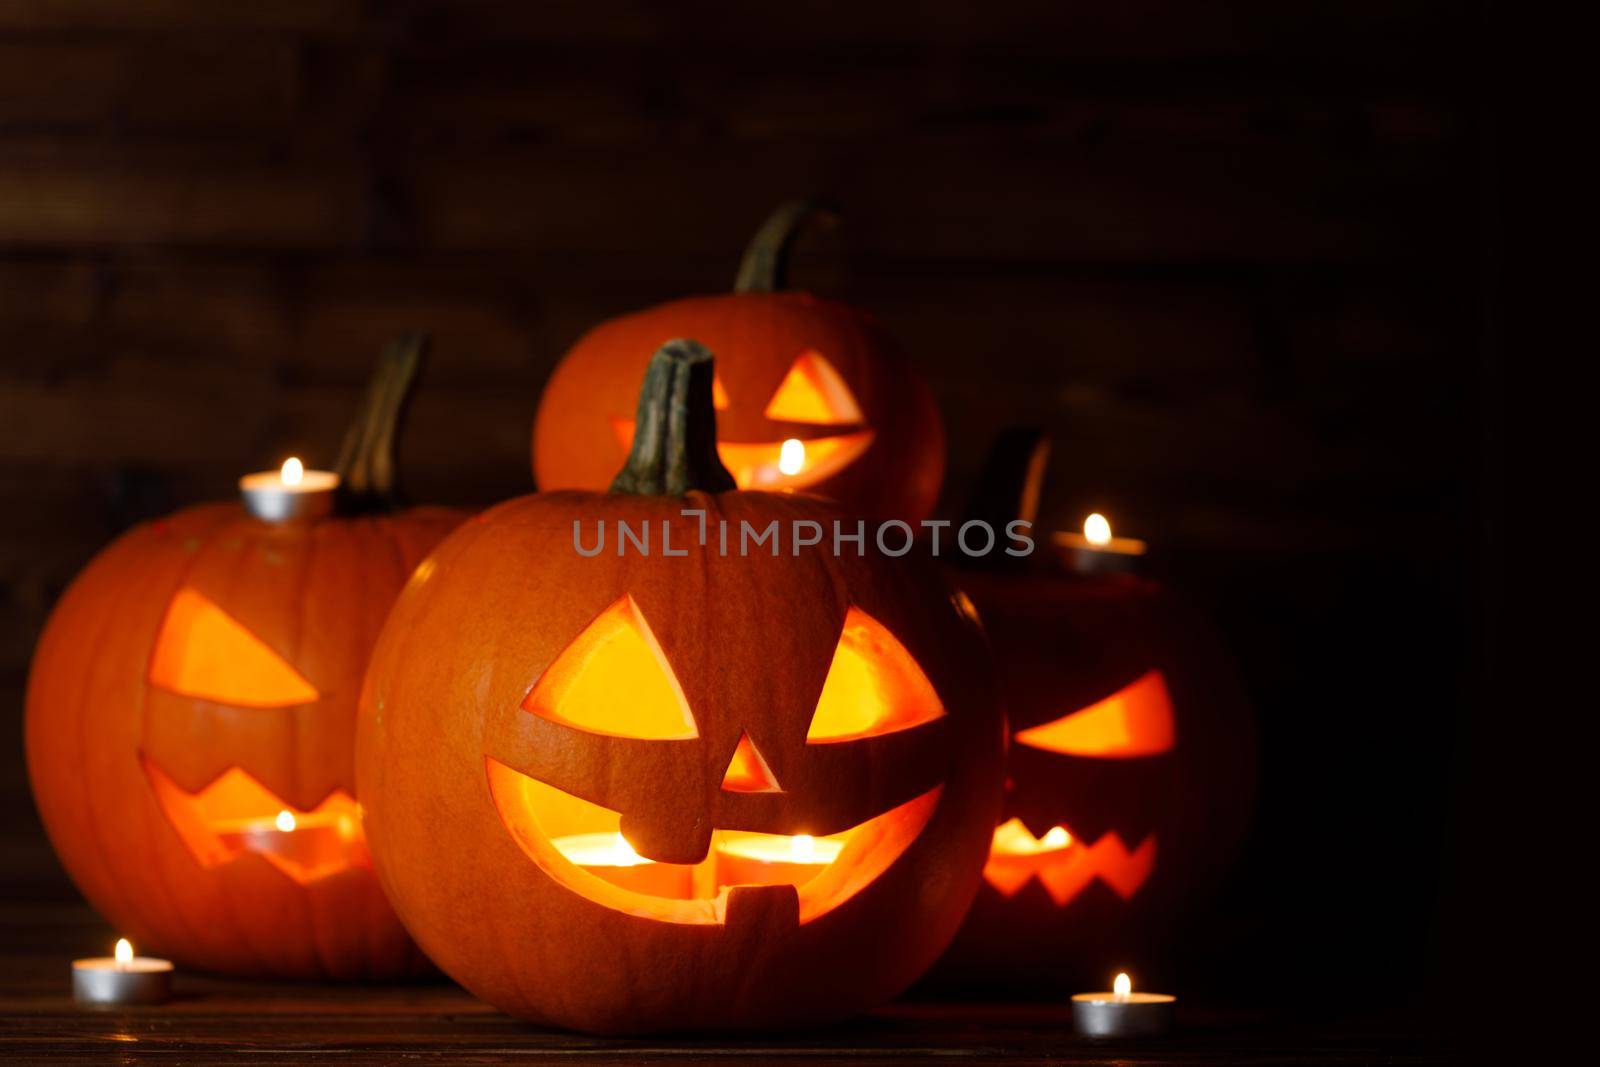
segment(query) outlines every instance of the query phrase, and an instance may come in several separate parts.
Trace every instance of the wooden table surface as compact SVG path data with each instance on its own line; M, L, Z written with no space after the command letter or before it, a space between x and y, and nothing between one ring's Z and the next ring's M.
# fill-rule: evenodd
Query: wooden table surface
M813 1065L916 1059L973 1064L1115 1063L1124 1064L1424 1064L1452 1062L1458 1057L1424 1040L1366 1026L1323 1026L1276 1024L1260 1012L1215 1010L1186 1002L1174 1037L1130 1045L1091 1043L1073 1035L1066 1005L905 1000L847 1025L807 1033L719 1038L619 1040L542 1029L511 1019L446 982L383 986L313 986L215 979L180 970L173 1002L157 1007L98 1011L77 1009L70 998L69 960L77 955L102 954L114 934L82 904L9 906L0 917L0 1062L26 1064L154 1063L159 1064L484 1064L558 1060L594 1065L640 1061L731 1064L780 1060Z

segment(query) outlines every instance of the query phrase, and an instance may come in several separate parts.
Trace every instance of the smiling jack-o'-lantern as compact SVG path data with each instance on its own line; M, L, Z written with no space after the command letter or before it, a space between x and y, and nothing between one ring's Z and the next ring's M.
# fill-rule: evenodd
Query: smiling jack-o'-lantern
M994 833L981 894L937 975L944 982L1055 991L1137 964L1146 974L1169 962L1174 927L1213 889L1237 850L1248 816L1253 789L1253 736L1248 711L1209 627L1153 582L1129 573L1083 575L1070 570L1045 547L1038 561L965 571L959 579L989 634L1010 722L1005 809ZM1048 445L1036 432L1013 431L1002 437L986 470L974 516L1002 524L1018 517L1033 521Z
M95 558L61 598L41 638L31 671L25 719L28 765L40 813L65 867L91 902L122 931L191 965L222 972L314 978L395 976L423 969L423 962L380 893L367 853L353 784L354 707L372 641L411 569L463 516L439 507L392 511L394 425L421 356L420 341L407 340L389 351L343 452L341 515L267 522L235 504L202 505L132 529Z
M608 321L581 338L559 365L541 397L534 429L534 471L539 489L605 489L630 447L635 430L632 405L650 353L672 337L694 337L717 353L718 371L713 386L720 457L740 488L811 491L864 515L917 522L932 512L945 466L943 429L933 395L880 325L866 314L841 303L782 288L787 247L811 209L805 204L786 204L766 222L747 252L733 294L683 299Z
M1002 734L980 636L937 573L914 561L791 543L791 531L830 530L840 512L808 496L737 491L716 457L709 352L681 340L667 344L652 362L638 409L641 431L611 493L546 493L507 502L459 530L426 561L398 601L373 654L357 731L359 780L378 872L402 919L433 960L475 994L516 1015L581 1029L618 1033L796 1024L842 1017L888 998L914 979L948 942L976 888L997 810ZM746 537L771 530L779 541L751 547ZM597 528L617 537L595 550Z

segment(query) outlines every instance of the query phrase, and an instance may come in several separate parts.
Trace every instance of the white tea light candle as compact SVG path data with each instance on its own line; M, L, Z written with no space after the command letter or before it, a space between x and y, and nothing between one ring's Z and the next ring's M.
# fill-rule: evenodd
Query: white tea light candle
M1101 513L1091 513L1084 521L1082 534L1069 531L1058 531L1052 534L1052 540L1069 570L1083 575L1131 571L1135 569L1138 559L1146 553L1148 545L1139 539L1114 536L1109 520Z
M1151 1037L1167 1034L1172 1025L1176 997L1154 993L1133 993L1128 975L1120 972L1115 978L1112 992L1082 993L1072 996L1073 1025L1080 1035L1097 1038Z
M335 494L340 483L339 475L331 471L307 470L297 457L289 457L279 470L252 473L241 478L239 484L245 509L254 517L270 522L281 522L299 518L320 518L332 513Z
M173 963L164 959L134 956L130 942L126 938L117 940L113 957L100 957L75 960L72 965L74 998L78 1004L86 1006L107 1006L162 1003L170 998Z

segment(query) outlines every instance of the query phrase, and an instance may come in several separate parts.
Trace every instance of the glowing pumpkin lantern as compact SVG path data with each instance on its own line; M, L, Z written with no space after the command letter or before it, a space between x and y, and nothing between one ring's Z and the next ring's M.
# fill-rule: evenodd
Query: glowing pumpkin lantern
M945 981L1058 990L1135 960L1158 962L1175 924L1215 886L1242 839L1253 791L1253 735L1248 711L1209 628L1151 581L1126 573L1078 575L1050 552L1050 537L1035 531L1042 558L1026 565L967 571L959 578L990 637L1010 724L1005 810L995 832L979 898L938 974ZM1011 431L993 452L974 513L1000 525L1018 516L1033 522L1048 445L1036 432Z
M783 288L787 248L811 207L786 203L764 224L745 256L733 294L683 299L608 321L581 338L559 365L541 397L534 429L534 472L539 489L605 489L634 439L633 403L650 353L672 337L695 337L718 354L718 370L713 389L719 429L718 452L740 489L805 490L834 500L860 514L915 522L929 515L940 490L944 464L944 433L933 395L886 332L869 316L844 304Z
M406 340L387 353L341 456L344 515L264 522L236 504L201 505L132 529L95 558L64 594L39 641L30 676L26 714L26 755L39 811L62 862L89 900L119 928L191 965L220 972L298 977L375 977L415 972L425 965L382 896L372 872L354 792L354 709L371 644L411 569L463 516L437 507L393 512L393 434L421 355L421 340ZM288 464L282 480L296 483L296 465Z
M711 355L693 342L672 341L653 358L638 409L641 432L612 492L535 494L498 506L442 543L399 599L373 655L358 727L359 780L379 875L407 926L435 963L477 995L512 1014L575 1028L616 1033L790 1025L839 1018L891 997L942 951L976 890L997 811L1003 733L980 636L938 575L914 561L790 544L797 522L829 528L839 512L807 496L737 491L715 453ZM575 527L622 529L652 537L653 555L618 542L590 556L592 532L575 542ZM781 542L741 552L747 532L772 528Z

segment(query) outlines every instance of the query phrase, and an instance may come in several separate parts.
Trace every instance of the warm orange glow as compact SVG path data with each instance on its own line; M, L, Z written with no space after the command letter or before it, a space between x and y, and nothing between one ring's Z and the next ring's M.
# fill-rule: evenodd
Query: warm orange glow
M130 963L135 956L130 942L125 938L119 938L114 947L114 958L117 966L122 967Z
M788 476L796 475L804 468L806 460L806 449L804 443L797 439L791 438L782 442L778 463L778 468L781 473Z
M1126 999L1131 993L1132 989L1131 980L1126 973L1120 973L1115 976L1113 987L1114 996L1120 999Z
M1085 539L1094 545L1102 546L1109 544L1112 539L1112 532L1109 522L1104 516L1098 513L1091 513L1085 520L1083 526Z
M298 486L303 481L304 471L302 462L296 457L290 457L283 462L280 472L281 481L288 486Z
M720 458L740 489L782 490L806 488L825 480L851 464L871 447L875 434L871 429L866 429L831 436L810 438L801 441L804 449L803 463L798 470L787 474L782 467L784 441L746 443L720 440L717 447ZM635 425L632 418L614 417L611 421L622 458L627 456L631 448Z
M714 409L718 411L727 410L732 403L719 377L714 374L712 384Z
M937 719L946 713L930 682L907 650L886 628L858 608L850 607L807 736L808 743L839 742L906 729Z
M722 790L744 793L774 793L783 791L776 777L747 733L742 733L721 784Z
M1171 699L1160 671L1151 671L1110 697L1053 721L1018 732L1013 738L1020 744L1043 750L1079 756L1101 758L1134 758L1151 756L1169 751L1175 746L1175 720Z
M1152 833L1131 853L1119 835L1110 831L1092 845L1081 844L1064 826L1053 827L1041 838L1035 838L1018 818L1013 818L997 827L983 877L1004 896L1012 896L1032 879L1037 878L1057 906L1065 906L1095 879L1104 882L1123 899L1130 899L1142 886L1154 868L1157 841Z
M150 683L185 696L243 707L287 707L316 701L320 694L280 655L209 600L191 588L184 587L173 598L157 638L149 673Z
M766 417L773 420L827 425L856 424L864 420L851 392L840 375L820 353L808 349L797 358L775 392L765 411Z
M917 837L937 806L941 790L937 788L840 833L822 837L715 830L706 857L696 864L657 863L638 856L620 835L620 814L524 775L491 758L485 760L490 791L503 823L525 853L547 874L584 898L622 912L663 921L691 924L719 924L724 921L729 892L740 886L793 885L799 898L798 920L803 923L834 909L885 871Z
M227 863L245 853L259 854L301 885L355 866L371 866L362 831L360 808L348 794L337 789L309 812L290 806L240 768L232 768L196 793L186 792L147 757L143 767L165 816L198 863L208 868Z
M694 720L683 694L650 629L631 597L623 596L598 617L548 667L523 702L524 709L548 719L592 733L655 740L689 739L697 736Z

